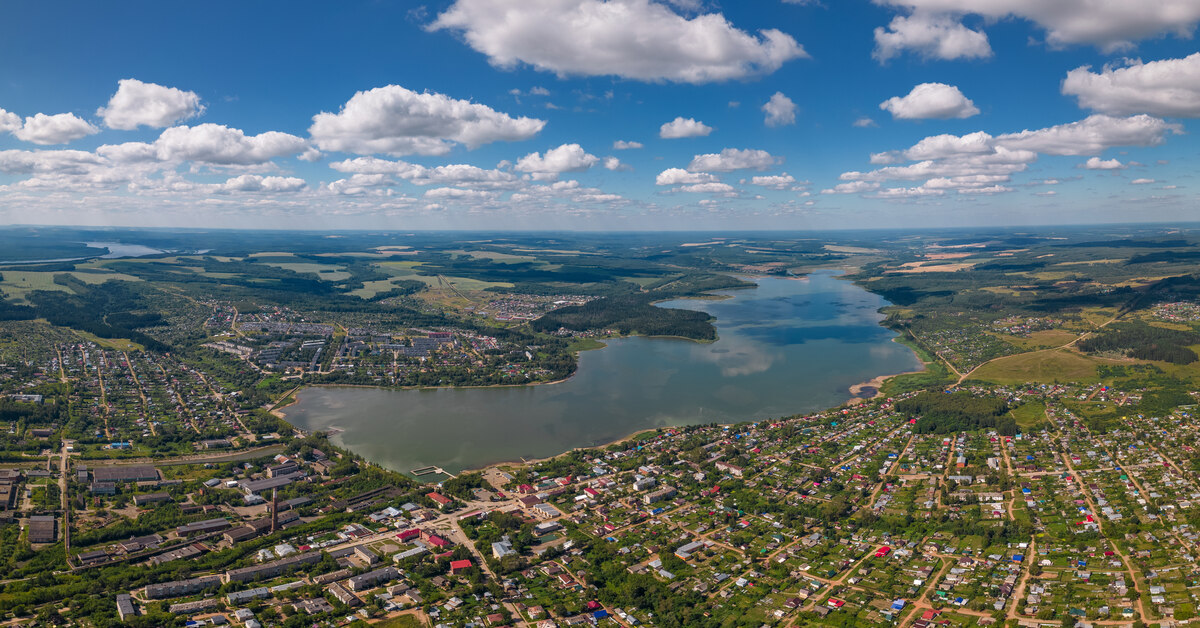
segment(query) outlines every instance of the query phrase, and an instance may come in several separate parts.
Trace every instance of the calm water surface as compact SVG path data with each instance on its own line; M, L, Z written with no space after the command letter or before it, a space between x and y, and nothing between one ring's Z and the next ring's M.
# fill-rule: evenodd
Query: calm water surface
M921 364L911 350L891 340L896 334L878 325L885 300L836 277L834 271L820 271L805 279L762 278L757 288L724 292L734 298L721 301L679 300L660 305L705 311L714 316L720 339L711 345L676 339L634 337L609 341L607 348L581 353L577 375L563 383L539 386L481 389L393 390L350 388L311 388L301 393L297 404L285 410L289 421L305 430L339 429L334 442L386 467L403 471L434 464L451 472L506 461L554 455L575 447L605 444L645 428L715 422L722 423L776 417L828 408L849 399L848 386L880 376L919 369Z

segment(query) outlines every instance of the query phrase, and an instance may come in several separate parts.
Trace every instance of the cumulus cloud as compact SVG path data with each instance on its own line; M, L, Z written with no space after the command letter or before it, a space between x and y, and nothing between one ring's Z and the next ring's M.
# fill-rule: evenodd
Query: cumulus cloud
M1116 159L1102 160L1097 157L1092 157L1080 166L1090 170L1118 170L1123 169L1127 166Z
M956 118L963 119L976 115L980 112L971 100L965 97L957 87L941 83L925 83L915 86L905 97L893 97L880 104L880 109L890 112L895 119L945 119Z
M775 190L784 190L795 189L796 178L786 173L780 175L762 176L755 176L750 179L749 183L753 185L764 187Z
M20 127L11 131L14 136L23 141L41 145L64 144L99 132L98 128L86 121L70 113L50 115L38 113L33 116L26 117ZM0 120L0 124L11 127L12 121L10 113L5 120Z
M672 168L663 171L656 178L656 185L663 186L693 184L714 183L719 181L716 176L708 173L698 172L690 172L686 170L678 168Z
M523 63L562 76L595 76L612 75L643 81L670 81L696 84L744 78L774 72L787 61L807 56L802 46L790 36L777 29L766 29L754 35L734 27L721 13L708 13L689 19L678 14L665 4L643 0L524 0L516 3L505 0L458 0L427 27L432 30L450 30L461 33L470 47L487 56L491 64L509 70Z
M1107 65L1100 73L1091 72L1090 66L1079 67L1069 72L1062 84L1062 94L1076 96L1081 107L1112 115L1144 113L1157 116L1191 118L1200 117L1200 52L1184 58L1163 60L1146 63L1136 60L1130 60L1127 66L1116 68Z
M660 128L660 138L672 139L707 136L713 131L713 128L706 125L704 123L691 118L684 118L682 116L675 118L672 122L664 123Z
M718 182L711 182L709 183L702 183L682 186L676 189L682 192L696 193L717 194L731 195L737 193L731 185Z
M632 167L620 161L619 158L612 156L608 156L603 159L603 165L607 170L614 171L629 171L633 169Z
M876 47L872 56L883 63L907 51L912 51L924 57L944 60L989 58L993 53L984 33L967 28L957 20L943 14L933 14L923 11L916 11L910 16L895 16L887 28L877 27L874 32Z
M9 112L1 108L0 109L0 132L12 133L18 130L22 127L22 119L17 114Z
M894 199L912 198L930 196L939 196L945 194L944 190L927 188L923 186L915 187L903 187L880 189L869 195L875 198Z
M306 188L306 183L303 179L292 177L269 176L265 177L252 174L246 174L231 178L221 185L221 190L229 192L235 191L240 192L295 192Z
M981 0L874 0L878 3L907 8L919 13L960 16L966 14L976 14L992 19L1016 17L1032 21L1047 31L1047 42L1053 46L1072 44L1094 44L1107 51L1130 47L1134 41L1169 33L1188 38L1200 19L1200 4L1192 0Z
M95 114L101 117L108 128L123 130L132 130L142 125L157 128L164 128L183 120L200 115L205 109L196 93L132 79L123 79L118 82L118 88L109 101L106 107L99 108Z
M765 125L769 127L777 127L795 124L797 106L792 100L780 92L777 92L760 108L766 113L764 121Z
M616 140L613 144L613 148L616 150L622 150L639 149L643 148L643 143L635 141Z
M577 172L587 170L600 161L599 158L586 152L579 144L565 144L556 148L547 150L544 156L538 152L530 153L516 162L514 170L533 174L535 179L542 179L555 178L562 172Z
M873 119L869 117L863 116L855 120L852 124L852 126L859 128L877 127L878 125Z
M216 165L244 165L264 163L272 159L304 152L308 149L308 143L303 139L289 134L272 131L248 137L242 130L211 123L206 123L192 127L182 126L165 129L153 145L157 159L164 161L190 161Z
M821 194L847 194L858 193L875 190L880 187L878 183L863 181L852 181L850 182L838 184L832 188L822 190Z
M36 151L14 150L2 150L0 154L0 172L15 174L44 174L49 173L74 175L85 174L93 168L105 164L104 159L90 152L74 150L42 150Z
M517 141L532 138L544 127L546 121L527 117L514 118L484 105L456 99L437 93L417 93L396 84L356 93L337 113L322 112L314 116L309 132L318 147L327 150L366 154L383 153L398 156L411 154L440 155L448 153L456 143L471 149L497 141Z
M1122 118L1098 114L1080 121L1033 131L1026 130L1019 133L1002 135L995 138L996 145L1018 150L1029 150L1052 155L1094 155L1114 146L1155 146L1163 143L1167 133L1182 133L1182 127L1148 115L1139 115Z
M1133 116L1126 118L1095 115L1082 121L1040 129L996 136L981 132L958 136L945 134L927 137L909 148L871 155L871 163L886 166L867 172L847 171L839 177L852 185L840 185L825 193L852 193L876 189L864 186L893 180L926 181L921 187L928 190L958 190L964 193L996 193L1008 191L1006 185L1014 174L1024 171L1042 154L1059 155L1089 155L1093 157L1080 167L1095 169L1112 169L1126 167L1117 160L1102 161L1097 155L1107 149L1120 146L1150 146L1162 143L1167 132L1181 132L1180 127L1149 116ZM1046 184L1058 182L1047 179ZM905 165L888 165L913 162Z
M434 185L495 189L516 187L520 185L518 177L512 173L494 169L490 170L467 164L449 164L431 167L400 161L385 160L373 157L359 157L329 164L331 168L340 172L367 175L394 176L421 186Z
M729 172L744 169L767 169L782 161L765 150L749 149L739 149L725 148L720 153L695 155L687 168L688 171L697 172L703 171L722 172Z

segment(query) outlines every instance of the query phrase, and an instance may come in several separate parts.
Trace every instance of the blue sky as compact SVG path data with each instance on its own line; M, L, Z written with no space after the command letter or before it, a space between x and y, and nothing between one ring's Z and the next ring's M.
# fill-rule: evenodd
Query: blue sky
M1200 144L1192 138L1200 111L1200 48L1191 36L1200 17L1200 0L806 0L721 3L704 0L462 0L434 2L174 2L52 3L14 0L0 30L0 219L2 223L398 229L727 229L998 225L1194 220Z

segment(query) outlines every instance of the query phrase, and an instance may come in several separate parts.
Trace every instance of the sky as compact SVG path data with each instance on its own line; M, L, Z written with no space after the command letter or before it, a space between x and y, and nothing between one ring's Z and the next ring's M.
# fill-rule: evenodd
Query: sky
M402 230L716 230L998 226L1197 220L1200 98L1200 0L468 0L390 3L382 0L209 2L8 0L0 27L0 224Z

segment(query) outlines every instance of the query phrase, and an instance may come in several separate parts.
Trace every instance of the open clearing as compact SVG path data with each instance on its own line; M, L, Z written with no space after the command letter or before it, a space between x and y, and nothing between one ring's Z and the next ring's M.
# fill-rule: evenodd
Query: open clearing
M972 374L967 381L985 381L1003 385L1031 382L1069 382L1098 383L1097 366L1104 363L1123 363L1118 361L1094 358L1067 350L1050 350L1014 355L998 359L981 367Z

